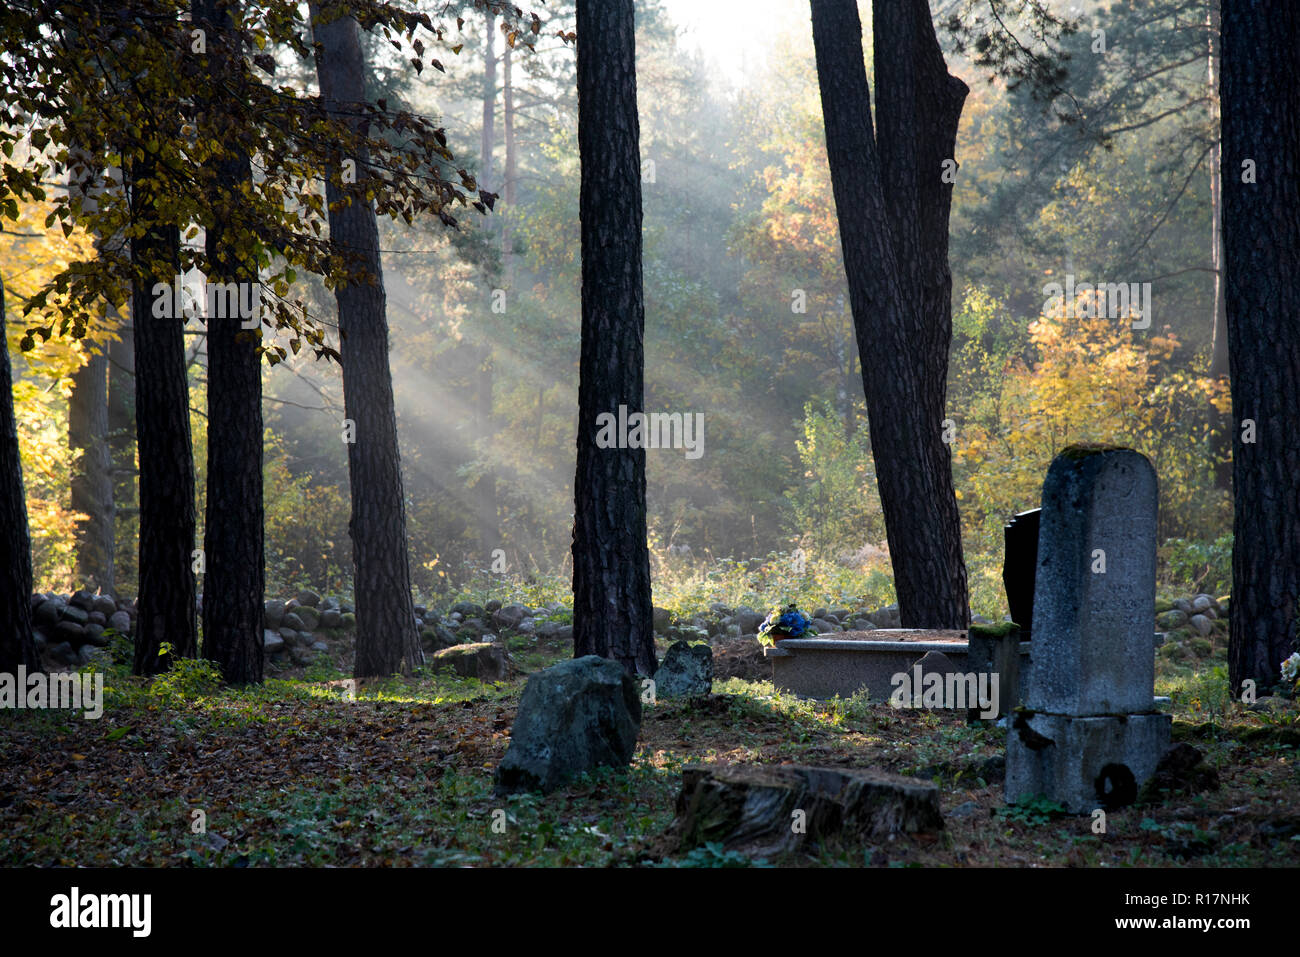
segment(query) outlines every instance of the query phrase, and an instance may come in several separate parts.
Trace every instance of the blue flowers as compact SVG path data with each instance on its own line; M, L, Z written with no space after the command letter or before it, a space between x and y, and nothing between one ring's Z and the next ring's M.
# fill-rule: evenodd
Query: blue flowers
M795 604L791 603L783 612L775 608L761 624L758 634L761 644L772 645L777 640L811 637L817 633L808 617L799 612Z

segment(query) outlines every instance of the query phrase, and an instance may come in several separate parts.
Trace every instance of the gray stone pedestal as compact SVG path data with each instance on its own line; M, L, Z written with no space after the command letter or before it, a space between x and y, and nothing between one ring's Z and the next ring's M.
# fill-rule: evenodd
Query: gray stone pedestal
M1151 777L1162 755L1170 747L1171 715L1154 713L1082 717L1021 711L1016 714L1008 731L1005 798L1008 803L1042 794L1064 805L1069 813L1086 813L1095 809L1122 806L1133 803L1142 784Z

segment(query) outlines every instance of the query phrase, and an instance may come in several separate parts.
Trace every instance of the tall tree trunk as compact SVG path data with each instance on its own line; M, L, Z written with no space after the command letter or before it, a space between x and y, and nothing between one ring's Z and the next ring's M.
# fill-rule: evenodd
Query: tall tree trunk
M89 356L89 362L73 374L68 402L68 444L74 455L79 454L70 482L70 504L72 511L87 515L86 519L78 522L76 533L76 578L87 587L112 592L114 585L114 506L111 457L108 446L108 361L106 345L82 341ZM74 161L87 171L82 182L69 184L83 193L83 210L88 214L96 211L101 188L97 182L100 170L93 169L89 154L77 149ZM95 236L97 250L105 245L102 237Z
M103 344L85 343L90 355L88 363L73 374L69 406L68 442L70 450L79 456L70 481L70 509L88 516L76 524L76 577L85 587L110 592L113 588L114 539L111 464L107 442L108 425L107 356Z
M490 462L490 453L493 441L493 378L494 370L492 345L490 339L480 344L475 396L475 421L476 441L483 470L474 487L477 538L481 559L486 561L492 550L499 547L501 538L497 518L496 485ZM493 175L493 156L495 147L496 56L495 51L496 19L490 10L486 16L480 157L480 179L482 188L489 188Z
M1229 375L1227 319L1223 274L1221 141L1216 139L1210 154L1211 216L1211 259L1214 270L1212 336L1210 376L1217 379ZM1208 411L1214 469L1215 487L1226 490L1231 487L1231 420L1212 406ZM1210 0L1208 15L1207 85L1212 107L1212 117L1217 123L1219 111L1220 0Z
M133 326L125 316L117 314L119 338L108 345L108 443L110 450L113 489L115 537L122 541L122 549L115 552L114 569L114 591L120 596L125 585L137 579L135 536L127 525L127 516L138 516L135 459L134 370ZM138 586L132 593L138 595Z
M512 57L512 48L507 44L503 50L503 127L505 158L505 166L502 185L503 198L507 212L512 211L516 198L517 160L514 126L515 117ZM509 217L501 218L504 288L511 289L512 285L514 249Z
M357 261L367 275L336 288L345 414L355 425L355 441L348 445L352 511L349 529L353 545L357 639L354 672L358 677L409 674L424 661L416 630L407 546L404 497L389 355L389 343L377 221L373 206L353 190L343 191L341 170L332 170L326 184L331 241L350 262ZM365 67L356 20L346 15L323 24L319 4L311 4L318 73L324 108L360 132L365 128L359 105L365 102ZM359 184L368 176L368 152L363 148L354 156Z
M943 183L944 161L951 159L966 85L946 71L925 0L877 0L874 19L879 108L878 137L873 134L859 19L855 0L810 0L830 170L861 363L871 442L903 626L961 628L968 624L967 583L948 445L943 442L948 352L951 335L951 280L947 259L951 183Z
M644 312L642 277L642 220L633 0L578 0L576 32L581 176L582 321L573 554L575 656L594 654L619 660L630 674L652 675L655 669L649 563L646 533L645 449L638 448L599 448L596 443L600 413L643 412Z
M1295 69L1295 42L1300 33L1300 5L1241 1L1225 4L1222 13L1222 122L1224 267L1234 431L1233 461L1234 517L1233 581L1229 651L1230 680L1234 690L1249 678L1262 690L1280 680L1280 662L1297 649L1297 616L1300 612L1300 430L1300 285L1295 280L1300 271L1300 76ZM1247 177L1242 165L1251 162L1255 175Z
M244 330L238 317L209 315L207 335L208 363L208 477L205 528L206 567L203 610L204 656L218 664L229 684L261 683L263 676L264 520L262 471L263 441L261 394L260 329ZM214 163L214 222L206 231L206 253L213 270L208 282L254 284L259 280L256 264L248 260L249 250L236 250L238 239L227 227L222 210L232 210L251 194L252 178L249 156L236 146L228 156ZM195 0L194 20L206 24L213 41L208 45L213 91L237 88L240 48L229 5L219 0ZM213 125L218 114L214 109L203 122L209 136L221 137Z
M32 571L30 544L21 460L15 419L9 350L3 335L6 322L3 280L0 280L0 345L4 346L0 362L0 549L6 557L0 564L0 673L15 674L20 665L34 672L38 667L31 617Z
M145 278L133 287L131 312L134 333L135 393L139 463L139 589L134 674L151 675L168 668L173 657L197 656L196 593L193 558L196 530L195 482L189 416L189 395L183 334L185 319L174 302L173 319L154 315L156 283L170 290L179 271L179 229L162 223L156 197L155 164L149 155L132 161L130 181L132 220L144 227L144 233L132 240L131 259ZM173 656L160 657L160 647L165 641L173 647Z

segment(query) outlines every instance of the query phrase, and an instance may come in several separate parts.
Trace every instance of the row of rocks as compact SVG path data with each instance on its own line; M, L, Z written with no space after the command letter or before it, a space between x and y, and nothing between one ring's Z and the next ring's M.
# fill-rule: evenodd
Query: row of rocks
M674 621L668 609L657 608L653 611L655 632L671 639L700 640L719 638L755 637L767 614L744 604L734 608L721 603L710 604L707 614L699 614ZM813 625L821 635L850 630L896 629L902 626L897 603L876 609L815 608L811 615Z
M36 649L52 666L75 667L88 663L95 648L107 646L114 633L129 637L135 632L136 602L130 599L117 599L110 595L96 594L84 589L70 593L34 593L30 599Z

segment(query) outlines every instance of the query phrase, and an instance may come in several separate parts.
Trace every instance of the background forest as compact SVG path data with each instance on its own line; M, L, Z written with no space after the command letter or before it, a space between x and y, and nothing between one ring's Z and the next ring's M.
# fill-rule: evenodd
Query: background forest
M1056 91L995 74L960 37L938 30L950 68L971 86L958 133L951 236L954 329L947 404L973 611L1001 618L1002 525L1013 513L1035 507L1048 462L1071 441L1110 441L1146 453L1160 475L1160 558L1168 581L1218 594L1229 587L1231 508L1222 440L1226 363L1216 287L1217 114L1204 2L1141 0L1126 4L1073 3L1080 30L1061 39L1070 74ZM767 52L720 71L690 25L690 3L639 0L637 47L645 224L646 410L704 414L704 456L664 448L647 455L649 524L656 604L718 597L720 581L737 577L836 598L891 600L889 566L862 393L859 357L850 316L805 2L768 3L733 28L747 51L759 35ZM364 33L372 97L396 101L445 125L452 151L500 200L491 216L464 218L457 232L430 218L381 228L413 585L431 603L504 568L514 582L566 586L570 570L579 343L578 153L573 49L554 34L572 28L573 0L550 0L536 52L512 47L480 17L465 23L465 44L440 73L417 75ZM80 339L56 336L21 353L22 322L7 322L37 589L71 590L106 571L79 553L76 487L99 450L83 453L89 422L107 420L114 491L112 587L135 594L137 522L130 354L112 317ZM267 596L305 588L349 594L348 477L339 366L287 348L283 360L264 369ZM10 313L91 243L77 230L63 237L42 227L49 210L32 203L18 229L0 235L0 256ZM1047 284L1151 283L1150 323L1104 317L1081 295L1072 316L1054 314ZM186 326L198 495L206 488L204 324ZM301 281L311 312L333 331L334 297L316 278ZM85 385L92 358L108 356L108 391ZM311 63L281 61L279 72L311 85Z

